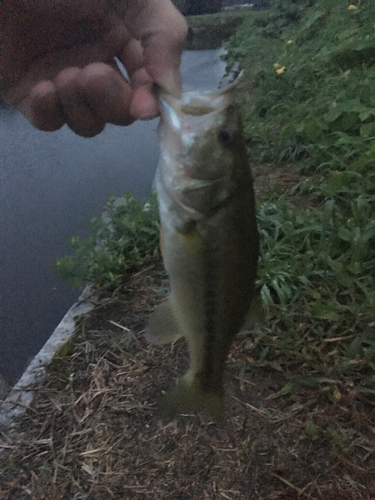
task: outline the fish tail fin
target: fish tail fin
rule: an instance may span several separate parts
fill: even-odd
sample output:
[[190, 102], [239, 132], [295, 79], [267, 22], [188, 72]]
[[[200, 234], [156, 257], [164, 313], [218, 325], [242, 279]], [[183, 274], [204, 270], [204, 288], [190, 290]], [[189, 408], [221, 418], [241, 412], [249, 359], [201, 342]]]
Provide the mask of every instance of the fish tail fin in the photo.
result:
[[163, 416], [171, 419], [180, 413], [188, 413], [198, 411], [202, 412], [211, 417], [217, 421], [223, 421], [224, 411], [223, 390], [211, 391], [209, 392], [203, 389], [201, 383], [197, 377], [187, 374], [179, 383], [176, 388], [166, 395], [160, 402], [160, 410]]

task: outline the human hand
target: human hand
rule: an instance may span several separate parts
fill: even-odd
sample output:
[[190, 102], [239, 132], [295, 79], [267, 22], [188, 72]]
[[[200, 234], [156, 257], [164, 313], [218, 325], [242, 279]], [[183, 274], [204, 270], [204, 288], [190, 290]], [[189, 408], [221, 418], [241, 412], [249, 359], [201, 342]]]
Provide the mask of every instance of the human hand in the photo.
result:
[[[0, 0], [0, 74], [3, 86], [2, 93], [6, 100], [18, 108], [34, 126], [42, 130], [51, 131], [59, 129], [65, 122], [76, 133], [85, 137], [91, 137], [101, 132], [107, 122], [127, 126], [136, 119], [151, 119], [159, 114], [158, 104], [152, 93], [152, 86], [155, 82], [177, 96], [181, 91], [179, 67], [187, 30], [185, 20], [169, 0], [29, 0], [23, 3], [16, 0]], [[129, 82], [122, 76], [115, 63], [115, 56], [123, 63], [129, 76]]]

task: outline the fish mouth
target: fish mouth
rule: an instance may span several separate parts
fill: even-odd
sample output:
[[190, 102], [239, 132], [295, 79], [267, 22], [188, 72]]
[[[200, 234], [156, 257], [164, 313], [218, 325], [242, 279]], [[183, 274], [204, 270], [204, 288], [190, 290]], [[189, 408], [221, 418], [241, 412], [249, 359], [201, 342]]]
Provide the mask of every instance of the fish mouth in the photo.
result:
[[199, 117], [222, 111], [228, 104], [228, 96], [224, 93], [218, 91], [212, 92], [201, 92], [203, 93], [190, 92], [183, 94], [182, 99], [177, 99], [168, 94], [162, 93], [159, 96], [163, 116], [167, 118], [171, 118], [171, 110], [180, 117]]
[[160, 89], [157, 94], [160, 105], [161, 115], [162, 120], [170, 126], [179, 134], [183, 128], [184, 123], [189, 128], [191, 124], [195, 127], [197, 123], [210, 123], [214, 124], [227, 107], [231, 105], [233, 101], [233, 96], [232, 94], [233, 86], [224, 90], [220, 89], [212, 91], [192, 92], [184, 93], [180, 99], [176, 98], [170, 94]]
[[213, 103], [209, 101], [208, 94], [204, 100], [192, 93], [190, 94], [184, 94], [182, 99], [177, 99], [169, 95], [160, 95], [159, 100], [161, 111], [161, 117], [172, 129], [179, 133], [185, 128], [183, 124], [192, 124], [197, 123], [193, 120], [207, 120], [209, 116], [214, 116], [220, 109]]
[[200, 91], [193, 91], [183, 93], [180, 99], [173, 96], [164, 89], [156, 84], [154, 84], [153, 92], [158, 99], [161, 105], [162, 116], [166, 118], [170, 118], [170, 114], [171, 108], [176, 114], [194, 117], [202, 116], [221, 111], [233, 100], [233, 96], [237, 86], [243, 77], [243, 72], [238, 63], [235, 63], [226, 76], [222, 78], [218, 88], [214, 90]]
[[218, 88], [214, 90], [200, 91], [194, 91], [183, 93], [180, 100], [173, 96], [160, 87], [155, 88], [156, 94], [161, 104], [162, 110], [167, 103], [167, 110], [170, 106], [177, 114], [188, 116], [202, 116], [221, 111], [232, 101], [237, 86], [243, 77], [243, 72], [236, 62], [226, 76], [222, 78]]
[[199, 106], [192, 105], [189, 103], [187, 104], [182, 104], [181, 108], [181, 113], [190, 116], [201, 116], [206, 115], [215, 111], [215, 108], [208, 106], [201, 105]]

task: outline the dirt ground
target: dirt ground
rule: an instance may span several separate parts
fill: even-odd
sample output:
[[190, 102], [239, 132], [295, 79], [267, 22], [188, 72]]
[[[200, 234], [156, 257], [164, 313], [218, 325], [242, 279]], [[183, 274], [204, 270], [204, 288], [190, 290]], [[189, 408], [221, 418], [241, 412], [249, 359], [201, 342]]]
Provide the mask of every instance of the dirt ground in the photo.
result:
[[[167, 292], [168, 284], [161, 262], [135, 275], [113, 302], [108, 295], [103, 295], [99, 306], [90, 316], [79, 321], [74, 339], [63, 354], [53, 361], [47, 381], [38, 390], [32, 406], [14, 429], [0, 430], [4, 443], [0, 457], [0, 500], [34, 500], [165, 500], [292, 500], [296, 499], [357, 500], [375, 500], [375, 401], [345, 390], [338, 400], [329, 399], [315, 387], [304, 387], [283, 396], [277, 394], [288, 379], [299, 374], [253, 367], [251, 361], [252, 344], [239, 335], [235, 342], [228, 360], [225, 381], [225, 421], [219, 424], [204, 415], [184, 414], [172, 421], [164, 421], [157, 410], [157, 403], [187, 369], [189, 360], [184, 340], [164, 347], [150, 346], [142, 339], [147, 317]], [[277, 183], [287, 185], [296, 181], [294, 172], [277, 171], [271, 166], [264, 166], [254, 173], [260, 184], [274, 175]], [[253, 339], [253, 346], [257, 341], [257, 332]]]

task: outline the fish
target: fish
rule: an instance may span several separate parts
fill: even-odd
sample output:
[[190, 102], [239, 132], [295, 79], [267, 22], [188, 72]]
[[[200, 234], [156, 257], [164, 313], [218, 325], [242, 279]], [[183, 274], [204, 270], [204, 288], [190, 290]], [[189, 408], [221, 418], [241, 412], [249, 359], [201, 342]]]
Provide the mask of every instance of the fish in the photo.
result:
[[161, 345], [185, 336], [190, 354], [190, 368], [175, 388], [162, 399], [160, 406], [163, 414], [171, 417], [184, 412], [200, 411], [218, 419], [222, 418], [224, 410], [223, 375], [227, 358], [234, 338], [246, 321], [254, 299], [259, 247], [253, 180], [247, 156], [239, 109], [235, 100], [237, 81], [218, 90], [186, 93], [179, 99], [163, 91], [159, 92], [161, 115], [158, 131], [160, 143], [160, 157], [155, 178], [161, 226], [160, 237], [161, 254], [171, 284], [168, 299], [160, 303], [150, 317], [145, 336], [150, 343]]

